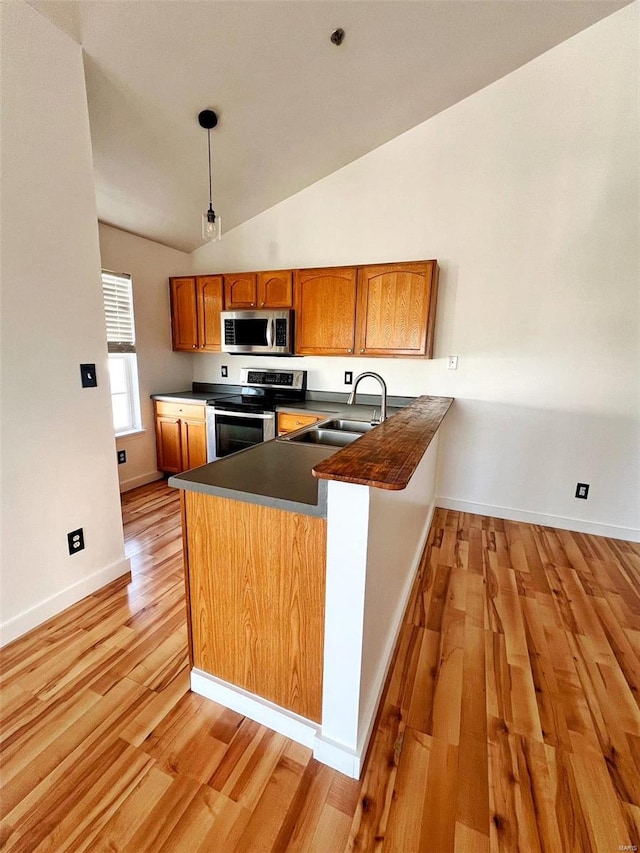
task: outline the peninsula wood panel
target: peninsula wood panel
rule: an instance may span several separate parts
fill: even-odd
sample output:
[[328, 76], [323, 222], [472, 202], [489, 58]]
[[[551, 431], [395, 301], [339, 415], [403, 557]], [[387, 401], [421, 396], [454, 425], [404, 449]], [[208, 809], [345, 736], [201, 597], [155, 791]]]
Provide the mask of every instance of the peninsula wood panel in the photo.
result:
[[355, 346], [355, 321], [357, 290], [357, 269], [353, 267], [295, 270], [294, 300], [296, 329], [295, 350], [297, 354], [336, 355], [353, 353]]
[[219, 352], [221, 348], [221, 320], [220, 315], [223, 308], [223, 278], [220, 274], [216, 276], [199, 276], [196, 280], [198, 327], [198, 342], [200, 351]]
[[192, 646], [194, 666], [317, 722], [321, 720], [324, 616], [326, 521], [322, 519], [188, 491], [185, 496], [189, 593], [191, 597]]
[[424, 262], [380, 265], [363, 267], [358, 272], [357, 340], [356, 348], [359, 355], [393, 356], [398, 355], [431, 357], [432, 337], [428, 335], [431, 300], [436, 298], [437, 278], [437, 263], [433, 261]]

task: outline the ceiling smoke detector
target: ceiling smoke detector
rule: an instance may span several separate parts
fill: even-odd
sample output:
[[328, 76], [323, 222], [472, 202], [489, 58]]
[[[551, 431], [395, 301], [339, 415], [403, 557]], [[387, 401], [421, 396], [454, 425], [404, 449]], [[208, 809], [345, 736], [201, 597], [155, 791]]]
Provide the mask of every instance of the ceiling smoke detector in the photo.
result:
[[338, 28], [331, 34], [330, 39], [332, 43], [338, 46], [342, 44], [345, 36], [345, 32], [342, 28]]

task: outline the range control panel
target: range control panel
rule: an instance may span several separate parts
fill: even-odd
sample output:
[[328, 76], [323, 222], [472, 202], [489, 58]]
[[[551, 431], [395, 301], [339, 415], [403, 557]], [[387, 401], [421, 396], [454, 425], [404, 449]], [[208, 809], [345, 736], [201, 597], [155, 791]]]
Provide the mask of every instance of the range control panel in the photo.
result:
[[306, 371], [301, 370], [283, 371], [268, 370], [249, 368], [242, 368], [240, 380], [243, 386], [249, 386], [267, 388], [272, 388], [302, 390], [306, 388]]

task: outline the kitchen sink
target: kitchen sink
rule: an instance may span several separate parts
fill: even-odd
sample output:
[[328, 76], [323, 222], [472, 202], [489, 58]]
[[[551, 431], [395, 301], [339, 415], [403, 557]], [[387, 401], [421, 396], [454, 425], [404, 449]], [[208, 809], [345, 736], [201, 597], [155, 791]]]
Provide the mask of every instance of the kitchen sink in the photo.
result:
[[300, 431], [283, 439], [293, 443], [326, 445], [338, 447], [344, 447], [362, 436], [363, 432], [349, 431], [345, 429], [328, 429], [323, 426], [321, 427], [313, 427], [305, 431]]
[[366, 421], [360, 421], [348, 419], [335, 419], [324, 422], [320, 426], [321, 429], [340, 431], [363, 434], [371, 430], [376, 425]]

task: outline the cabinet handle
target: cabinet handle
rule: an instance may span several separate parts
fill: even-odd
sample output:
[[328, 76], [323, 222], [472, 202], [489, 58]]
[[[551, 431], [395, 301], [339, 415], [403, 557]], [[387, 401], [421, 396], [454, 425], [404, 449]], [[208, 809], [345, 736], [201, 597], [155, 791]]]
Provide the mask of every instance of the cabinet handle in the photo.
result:
[[350, 347], [350, 349], [348, 349], [349, 354], [350, 353], [353, 351]]
[[255, 307], [255, 303], [252, 302], [251, 305], [251, 307]]
[[363, 348], [359, 351], [362, 353], [366, 352], [365, 351], [365, 349]]

